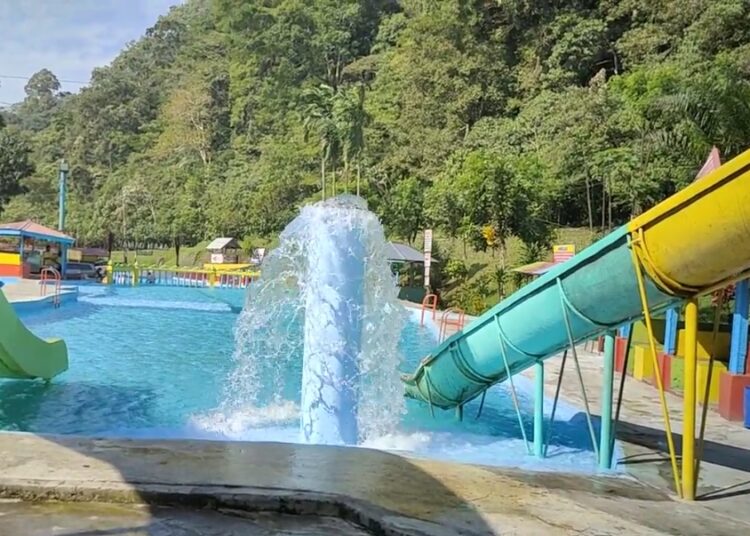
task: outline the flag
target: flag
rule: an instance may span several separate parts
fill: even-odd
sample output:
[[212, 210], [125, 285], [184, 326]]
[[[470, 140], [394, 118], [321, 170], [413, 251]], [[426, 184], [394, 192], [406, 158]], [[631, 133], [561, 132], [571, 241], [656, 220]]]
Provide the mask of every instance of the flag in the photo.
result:
[[719, 150], [714, 146], [711, 151], [707, 159], [695, 178], [697, 180], [703, 177], [721, 166], [720, 155]]

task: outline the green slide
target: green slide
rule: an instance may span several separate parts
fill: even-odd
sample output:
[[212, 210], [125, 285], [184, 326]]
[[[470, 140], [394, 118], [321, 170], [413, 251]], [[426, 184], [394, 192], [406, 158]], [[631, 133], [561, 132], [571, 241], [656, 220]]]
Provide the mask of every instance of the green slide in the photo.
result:
[[0, 378], [29, 379], [37, 378], [50, 379], [68, 369], [68, 360], [66, 343], [61, 339], [46, 341], [35, 336], [20, 320], [0, 288]]
[[644, 309], [654, 313], [750, 276], [750, 154], [749, 150], [742, 154], [595, 243], [576, 256], [541, 276], [477, 318], [463, 330], [447, 339], [422, 360], [414, 373], [402, 375], [406, 395], [444, 409], [459, 407], [479, 396], [488, 388], [564, 350], [572, 344], [582, 342], [643, 317]]

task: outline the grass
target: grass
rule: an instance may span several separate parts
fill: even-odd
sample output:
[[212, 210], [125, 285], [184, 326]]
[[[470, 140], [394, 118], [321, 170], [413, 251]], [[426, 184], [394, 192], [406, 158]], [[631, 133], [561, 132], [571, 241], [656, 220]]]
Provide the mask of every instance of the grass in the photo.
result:
[[[137, 254], [132, 250], [128, 251], [127, 260], [132, 263], [136, 258], [140, 265], [155, 265], [176, 266], [176, 256], [174, 248], [167, 249], [145, 250], [138, 250]], [[205, 249], [209, 242], [205, 241], [192, 246], [180, 248], [180, 261], [179, 265], [182, 267], [202, 267], [203, 264], [210, 261], [210, 253]], [[111, 260], [116, 263], [122, 263], [125, 259], [125, 252], [121, 250], [112, 252]]]
[[[134, 249], [128, 252], [128, 261], [132, 262], [137, 258], [140, 265], [156, 265], [173, 266], [178, 265], [174, 248], [154, 249], [138, 250], [136, 257]], [[205, 264], [210, 262], [210, 254], [205, 247], [211, 242], [207, 240], [191, 246], [184, 246], [180, 248], [180, 267], [189, 268], [201, 268]], [[267, 252], [278, 246], [280, 239], [276, 236], [269, 239], [252, 237], [239, 242], [247, 251], [260, 247], [265, 247]], [[116, 263], [124, 263], [125, 252], [121, 250], [113, 250], [111, 260]], [[250, 255], [244, 252], [240, 254], [240, 260], [247, 261]]]

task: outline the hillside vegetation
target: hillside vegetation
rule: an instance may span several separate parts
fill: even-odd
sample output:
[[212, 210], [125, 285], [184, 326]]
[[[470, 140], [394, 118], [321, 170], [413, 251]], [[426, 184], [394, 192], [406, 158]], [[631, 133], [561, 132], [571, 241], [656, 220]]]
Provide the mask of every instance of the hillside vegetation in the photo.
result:
[[222, 234], [262, 242], [276, 235], [305, 203], [344, 192], [359, 192], [382, 218], [390, 235], [413, 242], [426, 225], [438, 230], [452, 264], [453, 294], [462, 305], [498, 294], [485, 286], [473, 292], [472, 255], [485, 251], [481, 273], [500, 282], [511, 264], [548, 252], [556, 228], [583, 227], [592, 235], [620, 224], [691, 181], [714, 144], [725, 160], [744, 150], [750, 138], [750, 4], [744, 0], [502, 0], [191, 0], [165, 14], [141, 39], [127, 46], [111, 65], [94, 70], [90, 85], [77, 94], [62, 94], [52, 65], [32, 77], [24, 101], [3, 111], [0, 132], [0, 219], [32, 218], [48, 225], [56, 222], [56, 168], [61, 157], [70, 163], [68, 230], [86, 244], [110, 245], [156, 243], [190, 246]]

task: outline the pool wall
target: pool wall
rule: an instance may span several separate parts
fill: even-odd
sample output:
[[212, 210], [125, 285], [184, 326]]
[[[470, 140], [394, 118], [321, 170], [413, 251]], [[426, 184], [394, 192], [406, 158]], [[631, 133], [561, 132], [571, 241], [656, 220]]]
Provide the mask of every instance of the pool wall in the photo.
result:
[[[37, 299], [11, 302], [13, 308], [17, 314], [22, 315], [30, 314], [48, 309], [53, 306], [54, 295], [48, 295]], [[69, 288], [64, 288], [60, 295], [60, 306], [75, 302], [78, 300], [78, 287], [71, 287]]]

